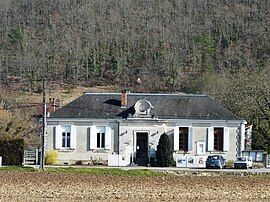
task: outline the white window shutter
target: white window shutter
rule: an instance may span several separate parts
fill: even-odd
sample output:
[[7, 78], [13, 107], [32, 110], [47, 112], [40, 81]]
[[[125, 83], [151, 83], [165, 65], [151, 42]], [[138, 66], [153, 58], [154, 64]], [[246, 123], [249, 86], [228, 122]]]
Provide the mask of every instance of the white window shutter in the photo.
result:
[[178, 151], [179, 149], [179, 127], [178, 126], [174, 128], [174, 151]]
[[225, 151], [229, 151], [230, 140], [230, 136], [229, 129], [228, 127], [224, 127], [224, 131], [223, 146], [223, 150]]
[[213, 127], [209, 127], [208, 130], [208, 143], [207, 141], [208, 145], [207, 144], [208, 148], [207, 146], [208, 150], [209, 151], [213, 151], [214, 149], [214, 128]]
[[54, 129], [55, 129], [55, 149], [61, 149], [62, 147], [62, 129], [61, 125], [56, 125]]
[[71, 125], [71, 129], [70, 140], [70, 147], [71, 149], [75, 149], [76, 147], [76, 143], [77, 133], [76, 135], [77, 131], [77, 127], [73, 125]]
[[193, 127], [189, 127], [188, 134], [188, 150], [191, 151], [192, 150], [193, 138]]
[[106, 126], [105, 141], [105, 149], [111, 149], [111, 138], [112, 140], [111, 135], [112, 137], [111, 127]]
[[97, 149], [97, 137], [96, 126], [94, 125], [92, 126], [90, 126], [90, 149]]

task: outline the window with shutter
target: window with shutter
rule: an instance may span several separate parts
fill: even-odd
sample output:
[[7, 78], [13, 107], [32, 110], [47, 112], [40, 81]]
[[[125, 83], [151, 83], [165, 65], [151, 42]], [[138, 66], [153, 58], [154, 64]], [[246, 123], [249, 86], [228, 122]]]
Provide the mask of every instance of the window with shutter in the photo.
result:
[[76, 133], [75, 126], [65, 126], [57, 125], [55, 128], [55, 149], [74, 149], [76, 144]]
[[192, 140], [193, 128], [191, 127], [176, 127], [174, 130], [174, 150], [177, 151], [188, 151], [192, 150]]
[[107, 126], [91, 126], [89, 130], [87, 130], [91, 133], [87, 135], [89, 136], [88, 138], [90, 142], [89, 144], [89, 148], [90, 150], [97, 149], [110, 149], [111, 147], [111, 128]]

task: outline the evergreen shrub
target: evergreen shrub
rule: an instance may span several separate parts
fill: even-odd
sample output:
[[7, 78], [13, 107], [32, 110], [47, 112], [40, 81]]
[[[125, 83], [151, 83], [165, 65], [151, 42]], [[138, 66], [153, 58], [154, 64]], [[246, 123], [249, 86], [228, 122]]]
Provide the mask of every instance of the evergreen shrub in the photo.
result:
[[23, 161], [24, 153], [24, 140], [22, 139], [16, 139], [10, 140], [2, 139], [4, 140], [0, 140], [0, 155], [2, 158], [2, 164], [5, 165], [22, 165]]
[[163, 167], [167, 167], [172, 166], [174, 161], [173, 160], [173, 152], [168, 135], [165, 133], [163, 133], [160, 138], [157, 146], [156, 157], [156, 162], [158, 166]]

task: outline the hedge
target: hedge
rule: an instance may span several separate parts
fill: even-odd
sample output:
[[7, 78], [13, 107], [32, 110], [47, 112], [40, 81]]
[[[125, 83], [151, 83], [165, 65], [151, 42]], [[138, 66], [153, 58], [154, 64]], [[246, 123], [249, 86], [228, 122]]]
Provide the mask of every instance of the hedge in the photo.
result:
[[23, 161], [24, 153], [24, 140], [22, 139], [16, 139], [14, 140], [0, 140], [0, 155], [2, 158], [2, 164], [5, 165], [22, 165]]

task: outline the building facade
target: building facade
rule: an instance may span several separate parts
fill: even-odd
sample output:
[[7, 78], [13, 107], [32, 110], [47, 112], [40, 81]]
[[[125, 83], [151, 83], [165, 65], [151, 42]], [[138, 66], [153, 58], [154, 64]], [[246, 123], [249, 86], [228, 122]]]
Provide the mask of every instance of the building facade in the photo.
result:
[[59, 155], [58, 160], [58, 164], [73, 164], [77, 161], [87, 162], [96, 159], [107, 161], [109, 155], [126, 155], [130, 156], [131, 162], [140, 165], [145, 165], [150, 163], [155, 157], [157, 145], [161, 134], [166, 133], [169, 137], [174, 153], [174, 158], [181, 156], [206, 156], [214, 154], [218, 154], [223, 156], [228, 160], [232, 160], [244, 150], [245, 138], [245, 121], [241, 119], [205, 95], [169, 94], [112, 93], [86, 93], [72, 102], [51, 114], [47, 119], [47, 123], [46, 150], [58, 150]]

